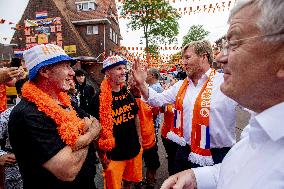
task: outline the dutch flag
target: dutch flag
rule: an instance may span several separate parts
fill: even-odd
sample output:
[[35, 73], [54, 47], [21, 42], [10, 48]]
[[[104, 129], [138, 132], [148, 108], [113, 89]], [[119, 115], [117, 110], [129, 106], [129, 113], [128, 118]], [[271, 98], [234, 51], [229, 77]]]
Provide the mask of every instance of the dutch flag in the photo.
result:
[[200, 146], [201, 148], [206, 149], [210, 149], [210, 137], [209, 126], [203, 125], [200, 124], [201, 135]]
[[19, 57], [23, 55], [24, 50], [15, 49], [14, 51], [14, 55], [17, 57]]
[[48, 17], [48, 12], [46, 11], [39, 11], [41, 12], [36, 12], [36, 19], [43, 19]]
[[174, 128], [181, 128], [181, 118], [182, 120], [181, 115], [181, 111], [176, 109], [174, 109]]

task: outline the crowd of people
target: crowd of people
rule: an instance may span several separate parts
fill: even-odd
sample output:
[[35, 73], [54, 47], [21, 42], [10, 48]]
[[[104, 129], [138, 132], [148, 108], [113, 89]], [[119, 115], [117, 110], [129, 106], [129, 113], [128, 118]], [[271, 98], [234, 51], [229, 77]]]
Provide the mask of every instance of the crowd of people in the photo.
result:
[[[0, 155], [0, 165], [3, 170], [0, 186], [8, 189], [23, 188], [32, 189], [36, 188], [47, 189], [92, 189], [96, 188], [94, 180], [96, 174], [96, 166], [99, 162], [103, 166], [104, 189], [155, 188], [160, 165], [158, 146], [159, 134], [167, 155], [169, 178], [164, 181], [161, 189], [208, 189], [215, 188], [226, 189], [243, 188], [279, 189], [284, 188], [283, 156], [284, 133], [282, 116], [284, 109], [284, 63], [283, 59], [284, 49], [284, 2], [280, 0], [239, 0], [231, 12], [228, 22], [230, 26], [221, 52], [215, 58], [222, 66], [222, 71], [215, 70], [212, 66], [213, 60], [212, 46], [208, 40], [193, 41], [182, 48], [182, 67], [186, 77], [169, 74], [162, 81], [159, 70], [155, 68], [146, 69], [138, 60], [127, 70], [128, 61], [119, 55], [111, 55], [104, 60], [101, 73], [105, 75], [98, 92], [91, 85], [87, 84], [85, 71], [71, 68], [76, 62], [64, 52], [62, 48], [52, 44], [43, 44], [35, 46], [24, 52], [23, 56], [28, 74], [21, 67], [0, 68], [0, 86], [15, 85], [20, 101], [15, 105], [7, 109], [5, 98], [1, 96], [0, 133], [1, 144]], [[243, 133], [240, 141], [236, 143], [236, 106], [248, 109], [252, 112], [249, 124]], [[146, 173], [143, 179], [143, 160], [145, 165]]]

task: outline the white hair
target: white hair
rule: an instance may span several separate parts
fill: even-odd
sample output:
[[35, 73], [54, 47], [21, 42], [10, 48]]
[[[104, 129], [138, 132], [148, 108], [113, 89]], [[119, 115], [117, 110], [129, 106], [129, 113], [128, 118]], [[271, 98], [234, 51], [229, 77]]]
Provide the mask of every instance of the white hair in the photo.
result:
[[258, 21], [257, 20], [257, 25], [262, 33], [265, 35], [269, 35], [278, 34], [270, 37], [269, 38], [270, 41], [277, 41], [279, 42], [284, 41], [284, 0], [237, 0], [235, 6], [232, 10], [230, 14], [228, 22], [230, 22], [232, 17], [241, 9], [246, 6], [253, 4], [255, 4], [255, 6], [258, 6], [261, 12], [261, 15]]

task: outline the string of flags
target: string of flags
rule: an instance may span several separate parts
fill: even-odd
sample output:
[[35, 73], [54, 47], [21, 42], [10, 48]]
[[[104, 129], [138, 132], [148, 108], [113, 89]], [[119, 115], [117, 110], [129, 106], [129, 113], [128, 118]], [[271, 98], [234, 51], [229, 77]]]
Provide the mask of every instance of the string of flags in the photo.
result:
[[[182, 49], [182, 47], [174, 46], [160, 46], [156, 48], [153, 48], [153, 50], [162, 50], [164, 51], [168, 50], [172, 51], [173, 50], [177, 50], [177, 51]], [[125, 47], [120, 47], [119, 51], [120, 50], [125, 50], [140, 51], [138, 50], [142, 51], [145, 51], [146, 49], [145, 47], [131, 46], [123, 46]]]
[[[212, 3], [205, 5], [198, 5], [194, 7], [193, 6], [189, 7], [178, 8], [177, 11], [179, 14], [184, 15], [188, 15], [200, 13], [202, 12], [207, 13], [214, 13], [217, 11], [224, 11], [228, 9], [229, 10], [233, 4], [232, 1], [227, 1], [229, 2], [222, 1], [224, 2], [221, 2], [213, 4]], [[133, 15], [147, 15], [147, 12], [140, 10], [136, 10], [138, 11], [130, 11], [125, 15], [118, 15], [118, 18], [123, 19], [131, 19]], [[11, 27], [11, 29], [18, 30], [26, 29], [25, 28], [25, 26], [0, 18], [0, 24], [4, 24], [15, 25]], [[154, 10], [154, 14], [153, 18], [157, 19], [158, 17], [159, 19], [161, 14], [160, 13], [164, 10], [160, 10], [156, 9], [158, 10]], [[46, 12], [42, 11], [44, 12], [37, 13], [37, 18], [46, 18]]]
[[[168, 3], [173, 3], [184, 2], [188, 3], [189, 2], [194, 2], [192, 3], [196, 2], [200, 2], [202, 0], [164, 0]], [[127, 0], [116, 0], [117, 3], [123, 3]], [[149, 3], [151, 3], [155, 4], [156, 3], [151, 1], [153, 0], [148, 0]], [[134, 1], [136, 0], [131, 0]]]
[[[218, 11], [221, 12], [223, 12], [231, 9], [233, 5], [232, 1], [227, 1], [229, 2], [222, 1], [224, 2], [218, 2], [214, 4], [213, 3], [201, 5], [192, 6], [188, 7], [181, 7], [176, 9], [178, 14], [183, 15], [188, 15], [200, 13], [214, 13]], [[158, 18], [160, 17], [162, 12], [164, 12], [164, 10], [160, 10], [156, 9], [155, 11], [151, 10], [148, 12], [142, 10], [130, 11], [127, 12], [126, 15], [120, 15], [117, 17], [125, 19], [129, 19], [134, 15], [145, 16], [146, 14], [149, 18], [148, 14], [156, 16], [152, 16], [157, 19]], [[123, 7], [118, 7], [118, 10], [122, 8]]]

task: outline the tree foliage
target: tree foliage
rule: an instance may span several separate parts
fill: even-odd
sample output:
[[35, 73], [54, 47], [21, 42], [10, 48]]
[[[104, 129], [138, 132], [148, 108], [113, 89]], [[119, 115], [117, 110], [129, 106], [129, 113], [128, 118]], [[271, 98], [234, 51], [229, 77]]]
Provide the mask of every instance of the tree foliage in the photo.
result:
[[178, 34], [178, 20], [180, 16], [175, 8], [174, 8], [167, 2], [163, 0], [125, 0], [122, 9], [121, 14], [125, 16], [130, 16], [130, 21], [128, 25], [132, 30], [136, 30], [143, 29], [143, 34], [144, 34], [143, 38], [145, 38], [146, 48], [148, 50], [150, 44], [157, 44], [158, 42], [163, 44], [170, 43], [176, 41], [176, 37]]
[[182, 46], [184, 46], [189, 43], [193, 41], [196, 41], [204, 39], [210, 32], [205, 30], [202, 25], [195, 25], [191, 26], [187, 34], [183, 37], [183, 41]]
[[156, 44], [149, 44], [148, 49], [149, 50], [145, 49], [146, 54], [147, 52], [150, 53], [151, 57], [158, 58], [160, 54], [159, 50], [159, 46]]

